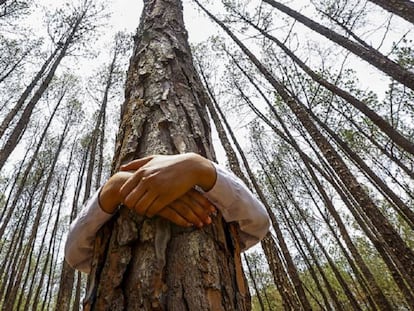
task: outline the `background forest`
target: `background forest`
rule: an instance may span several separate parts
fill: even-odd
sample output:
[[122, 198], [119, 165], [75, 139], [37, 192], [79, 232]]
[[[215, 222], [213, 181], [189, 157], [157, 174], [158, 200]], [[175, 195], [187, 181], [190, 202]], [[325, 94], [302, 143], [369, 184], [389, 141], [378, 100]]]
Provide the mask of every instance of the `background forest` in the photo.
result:
[[[380, 1], [332, 0], [248, 1], [226, 1], [188, 0], [183, 3], [195, 63], [212, 103], [207, 107], [211, 118], [218, 161], [226, 165], [248, 184], [266, 206], [272, 221], [271, 231], [259, 246], [243, 255], [245, 271], [251, 290], [253, 310], [414, 310], [414, 59], [413, 44], [414, 2], [406, 0]], [[63, 245], [69, 225], [90, 195], [110, 174], [128, 61], [132, 51], [134, 28], [138, 26], [141, 5], [127, 1], [79, 0], [64, 2], [0, 0], [0, 304], [3, 310], [78, 310], [85, 288], [86, 276], [70, 268], [63, 260]]]

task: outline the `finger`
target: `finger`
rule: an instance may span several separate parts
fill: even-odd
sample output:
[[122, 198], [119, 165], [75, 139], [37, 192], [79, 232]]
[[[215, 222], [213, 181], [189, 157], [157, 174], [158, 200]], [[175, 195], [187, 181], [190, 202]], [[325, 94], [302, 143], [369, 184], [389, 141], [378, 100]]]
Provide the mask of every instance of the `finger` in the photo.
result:
[[143, 177], [143, 172], [141, 171], [136, 171], [131, 177], [127, 179], [127, 180], [121, 187], [119, 191], [120, 193], [121, 198], [126, 198], [134, 189], [135, 188], [143, 188], [145, 189], [144, 185], [145, 177]]
[[149, 216], [147, 212], [148, 209], [151, 205], [157, 198], [157, 194], [153, 192], [147, 191], [135, 204], [134, 210], [137, 211], [138, 214], [143, 215], [150, 217], [153, 215]]
[[121, 193], [121, 200], [124, 205], [133, 210], [136, 204], [144, 195], [147, 191], [144, 187], [140, 187], [138, 186], [133, 189], [128, 193], [127, 193], [125, 198], [123, 199], [122, 200], [123, 197]]
[[200, 219], [190, 206], [187, 205], [184, 201], [180, 200], [176, 200], [171, 204], [170, 205], [174, 210], [189, 222], [200, 228], [204, 225], [202, 219]]
[[153, 157], [154, 156], [149, 156], [143, 158], [134, 160], [125, 164], [121, 165], [120, 169], [121, 171], [136, 170], [138, 169], [150, 161]]
[[167, 206], [167, 207], [161, 210], [158, 215], [180, 226], [185, 227], [191, 227], [193, 224], [189, 222], [179, 214], [173, 209], [171, 207]]
[[160, 196], [156, 199], [158, 200], [153, 201], [151, 205], [147, 208], [146, 214], [148, 217], [152, 217], [157, 214], [168, 205], [173, 202], [167, 201], [163, 198], [165, 197]]
[[189, 195], [185, 195], [177, 200], [182, 202], [186, 204], [197, 217], [199, 219], [205, 224], [210, 224], [212, 220], [209, 216], [209, 210], [208, 210], [201, 205], [196, 201], [192, 199]]
[[217, 212], [215, 207], [203, 194], [198, 191], [194, 189], [192, 189], [186, 193], [191, 197], [191, 199], [195, 201], [210, 212], [211, 213]]

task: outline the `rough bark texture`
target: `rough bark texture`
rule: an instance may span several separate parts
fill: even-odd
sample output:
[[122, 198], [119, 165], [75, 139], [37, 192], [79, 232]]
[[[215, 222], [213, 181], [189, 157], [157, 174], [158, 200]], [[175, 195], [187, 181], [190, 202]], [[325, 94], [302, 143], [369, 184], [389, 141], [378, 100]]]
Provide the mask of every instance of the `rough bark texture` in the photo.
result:
[[[211, 225], [201, 230], [179, 228], [161, 219], [143, 219], [124, 208], [103, 231], [96, 241], [94, 258], [85, 305], [85, 310], [249, 310], [249, 296], [241, 268], [240, 256], [235, 253], [238, 246], [221, 217], [217, 217]], [[194, 151], [210, 159], [214, 159], [205, 105], [206, 96], [193, 66], [191, 54], [187, 41], [187, 34], [183, 25], [181, 0], [144, 1], [144, 9], [135, 42], [135, 47], [128, 74], [126, 88], [126, 98], [123, 107], [113, 166], [114, 171], [124, 162], [155, 153], [170, 154]]]

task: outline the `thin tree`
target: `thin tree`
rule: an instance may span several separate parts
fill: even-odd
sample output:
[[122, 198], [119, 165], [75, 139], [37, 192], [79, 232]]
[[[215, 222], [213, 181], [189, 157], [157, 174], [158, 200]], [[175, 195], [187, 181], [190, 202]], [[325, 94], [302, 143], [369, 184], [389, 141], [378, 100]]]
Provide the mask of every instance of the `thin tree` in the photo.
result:
[[386, 73], [391, 77], [410, 88], [414, 90], [414, 74], [408, 70], [405, 69], [397, 63], [385, 56], [372, 47], [363, 46], [354, 42], [330, 29], [295, 11], [277, 1], [271, 0], [263, 0], [267, 3], [277, 9], [290, 16], [296, 20], [345, 48], [366, 61], [380, 70]]

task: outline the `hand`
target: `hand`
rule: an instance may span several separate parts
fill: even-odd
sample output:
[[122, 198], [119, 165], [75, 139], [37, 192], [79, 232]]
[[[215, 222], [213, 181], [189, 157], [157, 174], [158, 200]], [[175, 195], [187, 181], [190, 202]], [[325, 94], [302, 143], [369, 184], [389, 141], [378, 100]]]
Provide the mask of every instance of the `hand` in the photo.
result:
[[[212, 221], [209, 214], [216, 212], [215, 207], [200, 193], [196, 190], [192, 189], [185, 194], [160, 211], [159, 215], [175, 223], [178, 223], [174, 219], [174, 215], [170, 215], [164, 216], [165, 210], [174, 210], [177, 213], [184, 219], [190, 223], [200, 228], [211, 223]], [[166, 213], [169, 215], [170, 211]]]
[[[204, 196], [192, 188], [191, 190], [165, 208], [160, 211], [158, 215], [180, 226], [187, 227], [194, 225], [200, 227], [211, 222], [210, 213], [215, 212], [215, 208]], [[106, 212], [111, 214], [114, 213], [118, 205], [122, 203], [122, 199], [119, 191], [122, 186], [133, 174], [132, 172], [118, 172], [111, 177], [104, 185], [99, 195], [99, 200], [101, 208]]]
[[163, 209], [181, 197], [196, 185], [200, 186], [206, 191], [210, 189], [214, 185], [216, 178], [216, 173], [213, 164], [208, 160], [194, 153], [186, 153], [188, 154], [170, 155], [156, 155], [133, 161], [121, 167], [122, 171], [136, 170], [133, 174], [123, 185], [120, 190], [121, 197], [124, 204], [135, 211], [139, 214], [151, 217], [157, 214]]

